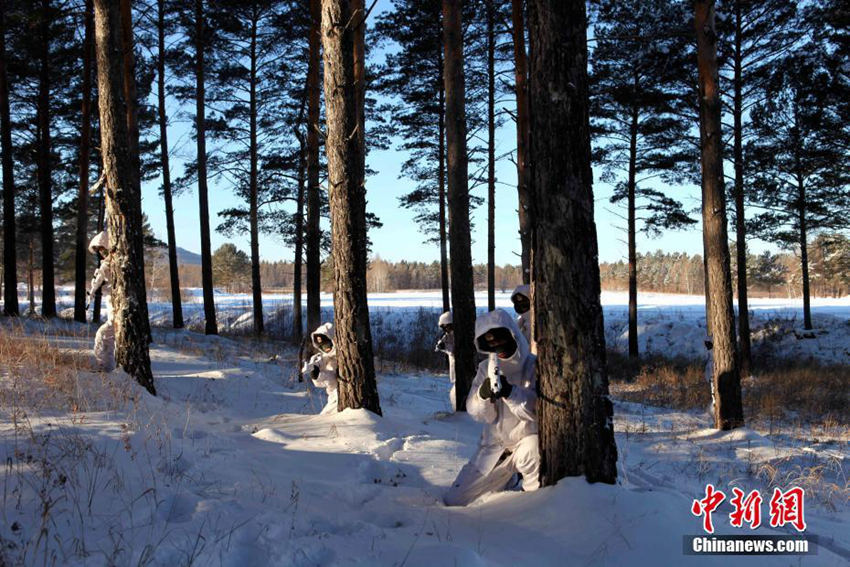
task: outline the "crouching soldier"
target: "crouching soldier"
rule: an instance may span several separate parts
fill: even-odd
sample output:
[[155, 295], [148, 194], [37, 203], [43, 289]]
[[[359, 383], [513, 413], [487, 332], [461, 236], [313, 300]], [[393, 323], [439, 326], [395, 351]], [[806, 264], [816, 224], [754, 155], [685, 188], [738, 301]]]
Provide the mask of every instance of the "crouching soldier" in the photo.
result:
[[100, 253], [101, 261], [93, 276], [90, 286], [89, 297], [93, 298], [97, 292], [101, 292], [103, 300], [107, 305], [107, 321], [100, 326], [95, 335], [94, 355], [98, 368], [105, 372], [111, 372], [115, 367], [115, 335], [112, 310], [110, 302], [112, 280], [114, 276], [114, 269], [108, 235], [104, 230], [93, 237], [88, 250], [93, 254]]
[[467, 411], [476, 420], [485, 423], [478, 450], [472, 460], [462, 468], [452, 486], [444, 496], [445, 505], [464, 506], [487, 492], [503, 490], [517, 472], [521, 477], [523, 490], [530, 491], [538, 489], [540, 461], [538, 445], [538, 425], [536, 411], [535, 365], [536, 357], [530, 353], [528, 344], [513, 318], [505, 310], [497, 309], [478, 317], [475, 328], [475, 344], [479, 352], [489, 355], [489, 359], [480, 363], [467, 400]]
[[435, 351], [444, 353], [447, 357], [449, 366], [449, 376], [451, 384], [450, 395], [452, 410], [456, 411], [455, 365], [453, 323], [452, 314], [449, 310], [440, 315], [438, 322], [439, 327], [443, 332], [435, 347]]
[[324, 387], [327, 394], [328, 400], [320, 415], [338, 412], [338, 392], [337, 363], [334, 339], [334, 329], [332, 323], [325, 323], [317, 328], [311, 335], [312, 343], [317, 353], [307, 361], [302, 369], [302, 374], [309, 377], [316, 387]]
[[530, 298], [530, 287], [527, 283], [517, 286], [511, 296], [511, 300], [517, 315], [516, 321], [518, 326], [526, 341], [530, 343], [531, 337], [531, 330], [530, 311], [531, 307]]

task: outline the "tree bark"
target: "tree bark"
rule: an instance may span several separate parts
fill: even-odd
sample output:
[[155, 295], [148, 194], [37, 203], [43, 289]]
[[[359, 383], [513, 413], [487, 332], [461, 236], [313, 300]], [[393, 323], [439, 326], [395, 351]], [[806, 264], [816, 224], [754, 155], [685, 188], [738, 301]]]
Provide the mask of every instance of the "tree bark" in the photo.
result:
[[699, 111], [702, 146], [701, 151], [703, 206], [703, 224], [707, 270], [710, 326], [714, 345], [713, 349], [715, 402], [715, 426], [719, 429], [729, 430], [743, 425], [740, 379], [737, 356], [730, 262], [722, 159], [723, 143], [721, 132], [721, 107], [719, 90], [714, 12], [714, 0], [696, 0], [694, 4], [699, 80]]
[[202, 280], [205, 321], [205, 335], [218, 335], [217, 327], [213, 285], [207, 177], [207, 164], [205, 120], [205, 47], [204, 36], [205, 32], [203, 0], [195, 0], [195, 43], [196, 107], [197, 167], [201, 241]]
[[456, 411], [466, 411], [466, 401], [476, 370], [474, 342], [474, 331], [476, 314], [474, 297], [469, 214], [468, 167], [467, 158], [464, 71], [461, 0], [442, 0], [444, 58], [444, 82], [446, 105], [447, 170], [451, 288], [455, 341]]
[[807, 231], [807, 225], [806, 212], [807, 206], [805, 185], [802, 178], [798, 178], [798, 217], [800, 240], [802, 283], [804, 330], [810, 330], [813, 328], [811, 315], [809, 265], [808, 258]]
[[28, 271], [28, 302], [29, 306], [28, 310], [29, 314], [35, 314], [34, 280], [34, 267], [35, 263], [34, 254], [34, 240], [32, 235], [29, 240]]
[[111, 283], [113, 318], [115, 328], [116, 362], [130, 375], [151, 393], [155, 393], [148, 348], [149, 330], [146, 312], [142, 307], [147, 305], [145, 289], [142, 215], [134, 168], [131, 137], [126, 122], [127, 103], [121, 82], [126, 78], [122, 48], [126, 51], [127, 44], [122, 42], [122, 17], [117, 4], [108, 0], [95, 0], [95, 21], [101, 137], [104, 172], [106, 176], [106, 207], [113, 271]]
[[487, 58], [488, 80], [488, 100], [487, 104], [488, 122], [488, 253], [487, 276], [488, 306], [489, 311], [495, 310], [495, 178], [495, 29], [495, 18], [493, 2], [487, 2]]
[[249, 151], [250, 167], [249, 180], [250, 202], [249, 206], [250, 226], [250, 239], [253, 315], [253, 328], [255, 335], [263, 334], [264, 328], [262, 301], [262, 291], [260, 271], [259, 242], [258, 199], [258, 152], [257, 129], [257, 95], [256, 91], [257, 75], [257, 20], [259, 15], [254, 11], [252, 21], [250, 47], [250, 59], [249, 126]]
[[639, 358], [637, 311], [637, 266], [636, 243], [636, 175], [637, 143], [638, 120], [639, 116], [637, 106], [635, 106], [632, 112], [630, 128], [630, 139], [627, 206], [628, 210], [628, 225], [629, 303], [628, 310], [629, 314], [628, 331], [629, 358], [635, 360]]
[[85, 22], [83, 46], [83, 64], [80, 157], [79, 169], [80, 181], [77, 202], [77, 212], [75, 242], [75, 294], [74, 317], [75, 321], [85, 323], [87, 319], [86, 304], [86, 280], [88, 221], [88, 203], [91, 132], [91, 121], [92, 62], [94, 38], [93, 5], [91, 0], [85, 0]]
[[734, 76], [733, 114], [734, 118], [734, 157], [735, 179], [734, 187], [735, 203], [738, 309], [738, 330], [740, 354], [740, 373], [745, 376], [749, 375], [751, 364], [751, 343], [748, 304], [747, 277], [747, 251], [744, 206], [744, 166], [742, 144], [743, 135], [742, 116], [743, 112], [742, 107], [743, 90], [742, 77], [742, 42], [741, 1], [736, 0], [734, 5], [735, 15]]
[[533, 230], [531, 263], [537, 351], [538, 405], [542, 484], [552, 485], [565, 476], [585, 475], [588, 481], [612, 483], [616, 480], [616, 449], [608, 387], [596, 233], [591, 173], [585, 1], [581, 0], [533, 0], [529, 3], [530, 65], [531, 155], [532, 168], [531, 197]]
[[[131, 0], [120, 0], [122, 50], [124, 62], [123, 69], [123, 86], [126, 111], [127, 128], [132, 170], [131, 171], [136, 190], [133, 197], [137, 199], [136, 207], [141, 211], [141, 173], [140, 134], [138, 124], [138, 100], [135, 67], [135, 58]], [[153, 341], [150, 329], [147, 301], [139, 306], [143, 314], [144, 330], [149, 344]], [[142, 274], [145, 266], [142, 266]]]
[[528, 75], [525, 44], [525, 28], [523, 10], [523, 0], [512, 0], [512, 26], [515, 69], [515, 81], [517, 112], [516, 124], [517, 138], [517, 170], [518, 210], [520, 230], [521, 250], [522, 280], [524, 284], [530, 284], [530, 246], [531, 228], [529, 210], [529, 170], [528, 157], [530, 146], [530, 134], [528, 88]]
[[303, 253], [304, 241], [304, 204], [305, 194], [307, 153], [305, 136], [297, 131], [303, 122], [304, 108], [306, 104], [306, 95], [302, 102], [300, 118], [296, 127], [296, 136], [299, 142], [298, 184], [295, 223], [296, 227], [294, 261], [293, 288], [293, 338], [295, 342], [300, 344], [303, 339], [302, 286]]
[[366, 289], [366, 232], [363, 136], [358, 134], [362, 118], [357, 81], [356, 61], [357, 7], [357, 0], [322, 0], [322, 38], [324, 57], [324, 85], [327, 120], [327, 135], [328, 179], [331, 217], [333, 266], [335, 286], [334, 303], [335, 331], [339, 381], [339, 409], [364, 408], [377, 414], [381, 414], [376, 382]]
[[158, 0], [158, 44], [159, 54], [157, 63], [158, 67], [158, 111], [160, 135], [161, 166], [163, 179], [163, 195], [165, 206], [167, 230], [169, 267], [173, 320], [173, 327], [177, 329], [184, 327], [182, 308], [182, 300], [180, 292], [179, 273], [174, 218], [167, 135], [166, 95], [165, 88], [165, 26], [164, 17], [165, 11], [164, 0]]
[[307, 84], [308, 107], [307, 144], [307, 214], [306, 237], [306, 261], [307, 321], [308, 333], [314, 331], [321, 323], [321, 250], [320, 212], [321, 204], [319, 177], [320, 172], [319, 153], [320, 83], [321, 0], [310, 0], [311, 23], [308, 41], [309, 48]]
[[446, 223], [446, 155], [445, 132], [445, 104], [443, 51], [441, 47], [439, 51], [438, 68], [439, 109], [438, 130], [439, 134], [438, 149], [438, 194], [439, 204], [438, 208], [439, 220], [440, 264], [441, 289], [442, 293], [443, 313], [451, 310], [450, 299], [450, 286], [449, 273], [448, 250], [447, 242], [448, 234]]
[[15, 203], [14, 166], [12, 156], [12, 148], [9, 91], [8, 77], [6, 63], [5, 39], [6, 33], [5, 4], [0, 2], [0, 150], [2, 152], [3, 200], [3, 269], [4, 297], [3, 314], [9, 316], [19, 316], [19, 308], [17, 292], [17, 251]]
[[132, 9], [130, 0], [120, 0], [122, 49], [124, 63], [123, 68], [123, 86], [126, 105], [126, 115], [129, 144], [134, 181], [139, 189], [139, 206], [141, 206], [141, 193], [140, 189], [141, 177], [141, 172], [139, 146], [138, 105], [137, 89], [135, 75], [135, 64], [132, 19]]
[[42, 316], [47, 317], [54, 317], [56, 313], [54, 277], [54, 253], [53, 206], [51, 162], [50, 105], [50, 70], [49, 66], [50, 56], [50, 0], [42, 0], [40, 18], [40, 65], [37, 107], [39, 139], [38, 146], [38, 168], [37, 177], [39, 189], [39, 203], [42, 256]]

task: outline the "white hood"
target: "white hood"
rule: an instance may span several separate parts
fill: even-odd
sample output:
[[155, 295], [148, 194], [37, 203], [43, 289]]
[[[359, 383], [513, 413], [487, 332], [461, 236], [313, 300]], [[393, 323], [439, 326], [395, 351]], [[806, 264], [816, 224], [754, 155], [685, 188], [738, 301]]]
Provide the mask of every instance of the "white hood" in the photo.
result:
[[327, 353], [331, 355], [335, 353], [336, 344], [333, 324], [329, 322], [321, 325], [311, 334], [311, 340], [313, 345], [317, 352], [324, 353], [319, 347], [315, 339], [316, 335], [326, 335], [332, 342], [333, 346], [332, 350]]
[[453, 324], [453, 319], [451, 311], [446, 311], [440, 315], [438, 322], [438, 326], [442, 326], [450, 324]]
[[476, 349], [483, 354], [490, 354], [479, 349], [478, 342], [480, 337], [490, 330], [498, 328], [505, 328], [509, 330], [517, 344], [517, 349], [511, 357], [506, 359], [499, 359], [500, 366], [505, 374], [511, 376], [520, 374], [530, 353], [529, 344], [521, 332], [514, 318], [502, 309], [497, 309], [479, 316], [476, 320], [475, 331], [475, 343]]
[[530, 284], [522, 284], [517, 286], [511, 295], [511, 301], [517, 295], [522, 295], [531, 300], [530, 289]]
[[91, 241], [88, 248], [89, 252], [93, 254], [96, 252], [95, 248], [100, 248], [104, 249], [108, 251], [110, 246], [109, 238], [106, 231], [101, 231], [93, 237]]

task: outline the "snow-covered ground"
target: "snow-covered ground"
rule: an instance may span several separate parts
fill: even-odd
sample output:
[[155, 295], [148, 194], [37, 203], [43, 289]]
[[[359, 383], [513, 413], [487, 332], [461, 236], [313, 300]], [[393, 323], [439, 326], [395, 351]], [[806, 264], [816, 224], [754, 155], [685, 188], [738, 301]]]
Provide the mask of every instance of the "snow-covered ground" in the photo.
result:
[[[812, 298], [814, 331], [803, 331], [802, 300], [785, 298], [751, 298], [749, 303], [754, 344], [764, 355], [799, 359], [815, 358], [822, 363], [850, 364], [850, 296], [842, 298]], [[699, 296], [653, 293], [639, 293], [638, 300], [639, 347], [641, 352], [698, 359], [704, 356], [703, 338], [705, 334], [704, 298]], [[437, 320], [443, 308], [440, 291], [410, 291], [393, 293], [371, 293], [368, 300], [372, 318], [373, 336], [381, 354], [391, 355], [395, 351], [407, 355], [413, 346], [434, 342], [438, 334]], [[604, 312], [607, 347], [622, 352], [628, 352], [628, 296], [626, 292], [603, 291], [601, 298]], [[217, 293], [215, 298], [219, 325], [222, 331], [250, 330], [252, 323], [251, 298], [249, 294], [231, 294]], [[267, 330], [278, 336], [290, 336], [292, 325], [292, 296], [280, 294], [264, 294], [263, 299]], [[184, 319], [190, 328], [203, 329], [203, 310], [201, 290], [192, 288], [184, 292], [193, 300], [184, 304]], [[149, 309], [153, 324], [168, 327], [171, 321], [171, 303], [152, 302]], [[322, 294], [323, 320], [332, 320], [333, 302], [331, 294]], [[498, 292], [496, 306], [511, 310], [510, 292]], [[486, 292], [476, 292], [476, 302], [481, 310], [487, 303]]]
[[[54, 402], [31, 384], [11, 384], [15, 363], [0, 361], [0, 385], [5, 393], [0, 413], [3, 493], [0, 562], [12, 565], [539, 565], [847, 565], [850, 560], [847, 423], [828, 429], [796, 424], [773, 433], [743, 429], [726, 433], [713, 431], [707, 412], [688, 413], [614, 401], [619, 478], [616, 485], [591, 485], [576, 477], [533, 493], [509, 492], [487, 495], [466, 508], [443, 507], [440, 497], [476, 447], [481, 427], [464, 415], [449, 415], [447, 376], [427, 374], [382, 374], [378, 376], [383, 418], [355, 409], [329, 416], [317, 416], [323, 396], [297, 381], [293, 350], [270, 362], [276, 345], [157, 329], [151, 354], [159, 397], [150, 397], [119, 371], [104, 377], [80, 370], [70, 401]], [[807, 534], [820, 537], [816, 556], [695, 557], [683, 555], [683, 535], [700, 535], [702, 522], [689, 511], [709, 482], [731, 495], [732, 486], [769, 493], [773, 486], [805, 485]], [[61, 321], [46, 324], [29, 321], [17, 332], [15, 340], [44, 339], [84, 361], [92, 333]], [[674, 310], [643, 306], [644, 325], [655, 317], [659, 325], [698, 319], [699, 305], [682, 302]], [[713, 516], [718, 534], [750, 534], [730, 526], [728, 499]], [[763, 525], [752, 533], [759, 535], [796, 533], [768, 527], [766, 501]], [[0, 321], [0, 332], [13, 333], [9, 321]], [[622, 307], [607, 305], [606, 316]], [[846, 318], [846, 303], [836, 313]]]

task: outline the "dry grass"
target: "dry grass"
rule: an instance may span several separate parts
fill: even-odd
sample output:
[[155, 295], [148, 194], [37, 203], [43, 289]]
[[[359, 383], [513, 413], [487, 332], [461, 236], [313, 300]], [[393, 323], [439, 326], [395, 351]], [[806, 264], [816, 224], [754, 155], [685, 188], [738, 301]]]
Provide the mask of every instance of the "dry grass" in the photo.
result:
[[90, 348], [91, 340], [88, 327], [80, 327], [75, 335], [74, 330], [63, 329], [58, 333], [51, 329], [51, 337], [60, 336], [69, 339], [61, 342], [70, 346], [59, 346], [45, 334], [38, 336], [31, 335], [20, 325], [6, 325], [0, 329], [0, 408], [22, 412], [58, 411], [75, 413], [85, 411], [123, 407], [131, 395], [122, 385], [111, 377], [96, 370]]
[[820, 365], [814, 362], [798, 363], [787, 363], [762, 369], [744, 382], [744, 401], [746, 417], [750, 419], [765, 420], [770, 422], [786, 419], [796, 419], [808, 422], [831, 423], [850, 425], [850, 367], [837, 365]]
[[[782, 361], [762, 364], [741, 386], [746, 422], [774, 423], [781, 421], [798, 421], [811, 424], [821, 424], [825, 429], [846, 428], [850, 423], [850, 366], [820, 365], [813, 361], [799, 362]], [[619, 353], [609, 353], [609, 372], [612, 394], [623, 400], [682, 410], [705, 408], [710, 404], [710, 389], [704, 377], [703, 363], [679, 359], [647, 358], [636, 364]]]
[[608, 352], [608, 362], [611, 394], [626, 401], [655, 406], [687, 410], [707, 407], [710, 403], [710, 391], [704, 377], [704, 369], [702, 365], [685, 359], [670, 360], [659, 357], [646, 358], [637, 363], [618, 353]]

